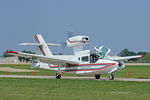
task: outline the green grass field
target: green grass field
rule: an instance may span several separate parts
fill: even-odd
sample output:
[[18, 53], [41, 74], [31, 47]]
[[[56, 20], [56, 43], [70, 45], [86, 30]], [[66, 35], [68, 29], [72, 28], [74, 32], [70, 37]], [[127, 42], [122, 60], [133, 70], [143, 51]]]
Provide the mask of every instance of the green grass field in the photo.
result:
[[147, 79], [145, 78], [150, 78], [150, 66], [148, 65], [133, 65], [135, 66], [131, 65], [133, 66], [127, 66], [123, 69], [122, 70], [117, 72], [114, 74], [116, 78], [117, 77], [126, 77], [127, 72], [129, 72], [129, 78], [142, 78]]
[[[101, 100], [99, 99], [106, 100], [142, 100], [149, 100], [150, 96], [149, 94], [150, 92], [150, 82], [133, 82], [117, 81], [113, 81], [107, 80], [109, 81], [99, 80], [87, 80], [67, 79], [60, 79], [62, 80], [54, 79], [23, 79], [17, 78], [19, 79], [11, 78], [0, 78], [0, 100], [92, 100], [90, 99], [97, 100]], [[127, 66], [126, 68], [120, 71], [115, 73], [115, 77], [126, 77], [126, 72], [129, 72], [129, 78], [150, 78], [150, 66]], [[47, 70], [43, 69], [36, 69], [34, 70], [38, 70], [41, 72], [35, 72], [34, 75], [45, 75], [54, 76], [56, 72], [54, 71]], [[30, 69], [29, 66], [31, 65], [18, 65], [8, 64], [10, 65], [5, 64], [1, 64], [0, 67], [7, 67], [23, 69]], [[8, 72], [8, 75], [31, 75], [31, 73], [29, 72]], [[62, 75], [67, 76], [76, 76], [73, 74], [65, 74], [65, 73]], [[4, 72], [0, 72], [0, 75], [4, 75], [6, 73]], [[108, 75], [102, 75], [105, 77]]]
[[130, 82], [112, 81], [92, 80], [83, 80], [63, 79], [59, 80], [53, 79], [24, 79], [4, 78], [0, 78], [0, 100], [102, 100], [149, 100], [150, 98], [150, 94], [149, 96], [150, 90], [150, 82]]

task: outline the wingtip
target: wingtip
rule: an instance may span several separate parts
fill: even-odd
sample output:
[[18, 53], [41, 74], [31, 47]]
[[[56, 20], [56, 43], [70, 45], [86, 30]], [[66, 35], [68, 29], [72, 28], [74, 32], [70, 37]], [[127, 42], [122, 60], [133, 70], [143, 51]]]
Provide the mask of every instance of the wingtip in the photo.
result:
[[141, 55], [141, 57], [145, 57], [145, 55]]

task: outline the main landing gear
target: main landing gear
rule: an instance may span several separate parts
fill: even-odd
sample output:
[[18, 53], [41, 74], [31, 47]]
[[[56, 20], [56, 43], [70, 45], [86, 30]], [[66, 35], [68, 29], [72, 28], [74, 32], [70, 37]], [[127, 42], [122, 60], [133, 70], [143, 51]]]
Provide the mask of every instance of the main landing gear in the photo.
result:
[[61, 68], [61, 64], [59, 64], [58, 72], [56, 74], [56, 79], [60, 79], [62, 75]]
[[109, 77], [110, 80], [113, 80], [114, 79], [114, 75], [112, 74], [110, 74]]
[[[112, 74], [110, 74], [109, 77], [110, 80], [113, 80], [114, 79], [114, 75]], [[95, 79], [100, 79], [100, 74], [96, 75], [95, 74]]]
[[63, 72], [57, 72], [56, 75], [56, 79], [60, 79], [62, 75], [61, 73]]
[[96, 75], [95, 74], [95, 79], [100, 79], [100, 74]]

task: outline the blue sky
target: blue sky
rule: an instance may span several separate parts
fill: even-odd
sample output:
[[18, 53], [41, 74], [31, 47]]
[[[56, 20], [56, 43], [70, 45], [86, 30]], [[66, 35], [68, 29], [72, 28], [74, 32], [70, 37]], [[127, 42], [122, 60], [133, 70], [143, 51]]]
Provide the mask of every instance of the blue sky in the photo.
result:
[[[105, 46], [111, 48], [112, 52], [110, 54], [115, 55], [125, 48], [127, 48], [132, 51], [136, 52], [141, 51], [150, 51], [150, 14], [149, 12], [150, 8], [149, 3], [150, 5], [150, 0], [0, 0], [0, 54], [2, 55], [3, 52], [8, 49], [9, 50], [11, 49], [16, 51], [29, 50], [34, 51], [33, 47], [26, 46], [24, 47], [17, 44], [24, 42], [35, 42], [34, 33], [41, 33], [47, 42], [59, 43], [65, 40], [67, 31], [70, 31], [74, 33], [74, 35], [86, 35], [90, 36], [90, 43], [84, 48], [87, 49], [93, 50], [94, 46]], [[55, 47], [51, 49], [55, 53], [62, 52], [66, 54], [68, 53], [71, 54], [73, 49], [67, 48], [63, 49]]]

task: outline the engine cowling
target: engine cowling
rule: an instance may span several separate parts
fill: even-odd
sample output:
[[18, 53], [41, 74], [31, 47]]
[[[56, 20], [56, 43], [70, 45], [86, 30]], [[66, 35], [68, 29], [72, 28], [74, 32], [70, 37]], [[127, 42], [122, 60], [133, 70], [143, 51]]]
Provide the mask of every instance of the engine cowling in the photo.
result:
[[82, 46], [88, 44], [89, 42], [89, 37], [87, 36], [77, 36], [69, 38], [66, 40], [66, 42], [67, 46], [70, 47]]

